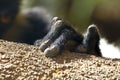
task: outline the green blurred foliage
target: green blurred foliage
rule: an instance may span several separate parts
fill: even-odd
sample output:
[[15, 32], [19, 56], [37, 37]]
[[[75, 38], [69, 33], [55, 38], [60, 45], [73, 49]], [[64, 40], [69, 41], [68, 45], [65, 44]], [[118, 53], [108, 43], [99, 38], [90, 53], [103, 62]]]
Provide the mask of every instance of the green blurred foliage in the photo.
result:
[[[97, 7], [99, 6], [98, 10], [99, 9], [97, 13], [95, 13], [97, 16], [97, 18], [101, 18], [102, 21], [107, 20], [105, 21], [111, 20], [111, 22], [114, 21], [116, 21], [116, 19], [120, 20], [120, 16], [118, 15], [120, 12], [120, 4], [119, 6], [120, 0], [23, 0], [23, 8], [26, 8], [35, 6], [39, 6], [47, 9], [47, 11], [51, 14], [55, 16], [61, 17], [63, 19], [67, 21], [75, 27], [75, 29], [79, 32], [84, 32], [88, 26], [89, 25], [91, 24], [91, 17], [93, 16], [93, 12], [96, 10], [96, 6]], [[120, 40], [120, 39], [118, 39], [120, 34], [119, 30], [120, 26], [119, 26], [120, 24], [119, 24], [120, 22], [118, 22], [119, 25], [117, 26], [112, 25], [110, 30], [110, 26], [99, 27], [101, 33], [105, 33], [105, 35], [107, 35], [111, 36], [111, 34], [113, 34], [115, 35], [111, 37], [113, 38], [114, 36], [118, 37], [116, 39]], [[109, 24], [108, 22], [107, 24]]]
[[[89, 25], [90, 19], [92, 12], [96, 5], [103, 1], [104, 0], [23, 0], [23, 2], [26, 8], [27, 7], [40, 6], [46, 8], [48, 11], [49, 12], [53, 15], [56, 16], [58, 16], [68, 21], [74, 26], [75, 26], [77, 30], [82, 31]], [[72, 4], [69, 4], [70, 3]]]

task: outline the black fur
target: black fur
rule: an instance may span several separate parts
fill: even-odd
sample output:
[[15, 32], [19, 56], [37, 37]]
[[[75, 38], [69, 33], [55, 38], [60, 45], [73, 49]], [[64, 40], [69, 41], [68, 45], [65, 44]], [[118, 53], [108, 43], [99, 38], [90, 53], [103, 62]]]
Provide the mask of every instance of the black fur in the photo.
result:
[[[3, 34], [14, 24], [14, 20], [19, 10], [20, 0], [0, 0], [0, 38], [2, 35]], [[3, 17], [6, 17], [10, 19], [10, 22], [6, 24], [1, 21], [2, 16]]]

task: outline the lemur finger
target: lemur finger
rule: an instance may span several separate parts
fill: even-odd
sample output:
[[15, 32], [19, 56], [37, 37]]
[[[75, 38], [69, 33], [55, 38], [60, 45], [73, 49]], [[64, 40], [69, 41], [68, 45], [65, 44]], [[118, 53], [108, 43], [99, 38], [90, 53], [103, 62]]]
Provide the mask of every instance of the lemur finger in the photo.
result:
[[83, 46], [87, 49], [87, 53], [96, 53], [96, 55], [100, 55], [101, 54], [99, 46], [100, 36], [99, 31], [96, 25], [92, 24], [94, 25], [90, 25], [87, 30], [86, 34], [85, 34], [83, 42]]
[[40, 46], [39, 46], [42, 51], [43, 51], [49, 46], [50, 46], [51, 43], [54, 42], [55, 39], [60, 35], [61, 31], [62, 30], [64, 26], [64, 22], [61, 20], [57, 20], [52, 26], [52, 27], [48, 34], [44, 37]]
[[60, 52], [61, 54], [61, 52], [64, 48], [64, 47], [67, 42], [68, 41], [72, 38], [71, 37], [72, 32], [69, 30], [66, 29], [62, 31], [60, 36], [55, 40], [56, 41], [49, 46], [51, 47], [46, 48], [44, 52], [45, 56], [49, 57], [53, 57], [59, 54]]

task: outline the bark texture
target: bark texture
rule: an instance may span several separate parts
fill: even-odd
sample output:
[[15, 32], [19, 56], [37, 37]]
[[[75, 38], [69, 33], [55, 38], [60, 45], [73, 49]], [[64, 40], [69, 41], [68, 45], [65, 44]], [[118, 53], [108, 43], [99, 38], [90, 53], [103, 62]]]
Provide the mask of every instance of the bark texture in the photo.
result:
[[77, 53], [73, 53], [71, 52], [65, 51], [60, 55], [54, 58], [49, 58], [45, 57], [43, 53], [36, 47], [29, 45], [19, 43], [9, 42], [1, 40], [0, 41], [0, 80], [119, 80], [120, 78], [120, 60], [114, 59], [108, 59], [97, 57], [96, 57], [93, 55], [89, 55]]

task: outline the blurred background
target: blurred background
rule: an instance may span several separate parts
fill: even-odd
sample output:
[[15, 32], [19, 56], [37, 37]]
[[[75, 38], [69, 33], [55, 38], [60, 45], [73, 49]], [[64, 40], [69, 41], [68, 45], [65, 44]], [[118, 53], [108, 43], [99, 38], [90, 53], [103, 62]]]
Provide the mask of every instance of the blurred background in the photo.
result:
[[81, 33], [85, 32], [85, 31], [90, 24], [96, 24], [100, 30], [100, 32], [103, 38], [104, 38], [111, 43], [115, 43], [118, 46], [120, 46], [120, 14], [120, 0], [23, 0], [23, 4], [22, 8], [28, 8], [36, 6], [39, 6], [45, 8], [51, 15], [60, 17], [67, 21], [71, 24], [72, 24], [75, 29], [79, 32]]

